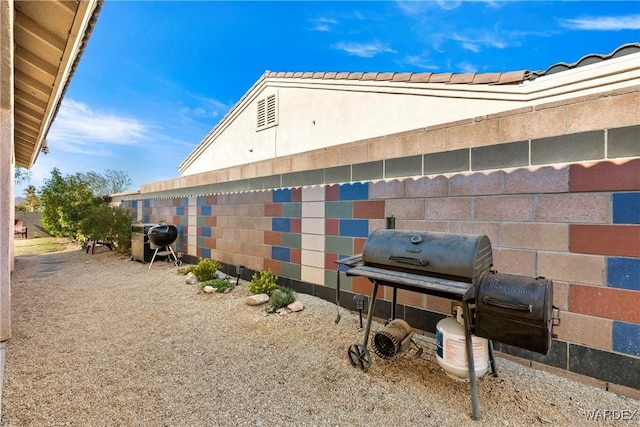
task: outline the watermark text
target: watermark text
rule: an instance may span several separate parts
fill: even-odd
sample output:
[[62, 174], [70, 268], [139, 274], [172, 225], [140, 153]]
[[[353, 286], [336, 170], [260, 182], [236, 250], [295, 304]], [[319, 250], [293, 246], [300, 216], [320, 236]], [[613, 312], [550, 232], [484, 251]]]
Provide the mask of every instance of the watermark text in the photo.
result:
[[583, 414], [586, 419], [592, 421], [631, 421], [636, 419], [640, 419], [640, 410], [629, 410], [607, 409], [594, 409], [592, 410], [584, 410]]

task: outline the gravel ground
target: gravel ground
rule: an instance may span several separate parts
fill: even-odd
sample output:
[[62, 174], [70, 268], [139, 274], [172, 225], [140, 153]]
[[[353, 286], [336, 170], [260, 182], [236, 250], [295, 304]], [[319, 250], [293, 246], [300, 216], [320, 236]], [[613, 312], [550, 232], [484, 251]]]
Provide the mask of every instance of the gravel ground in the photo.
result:
[[[468, 384], [448, 378], [435, 362], [433, 339], [419, 336], [418, 344], [425, 349], [421, 357], [413, 350], [389, 361], [374, 356], [368, 373], [351, 366], [346, 356], [348, 346], [362, 339], [357, 315], [342, 310], [342, 320], [335, 325], [336, 305], [305, 294], [298, 294], [306, 309], [285, 315], [267, 314], [263, 307], [250, 307], [243, 302], [248, 293], [246, 282], [228, 294], [201, 294], [196, 285], [188, 285], [172, 264], [161, 262], [149, 267], [102, 248], [90, 256], [79, 250], [43, 255], [18, 257], [12, 279], [13, 338], [8, 342], [1, 424], [5, 426], [405, 426], [531, 426], [640, 425], [640, 402], [498, 358], [499, 377], [485, 376], [478, 383], [482, 420], [471, 421]], [[588, 411], [599, 411], [600, 421], [589, 420]], [[612, 420], [615, 414], [626, 414], [627, 420]]]

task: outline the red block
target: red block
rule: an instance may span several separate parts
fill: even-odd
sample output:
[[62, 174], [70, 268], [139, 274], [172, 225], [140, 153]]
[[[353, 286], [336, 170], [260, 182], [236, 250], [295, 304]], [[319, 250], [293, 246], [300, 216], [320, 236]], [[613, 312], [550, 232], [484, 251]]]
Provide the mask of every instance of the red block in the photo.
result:
[[353, 201], [353, 218], [380, 219], [384, 218], [385, 214], [385, 201]]
[[625, 163], [607, 162], [603, 162], [587, 165], [571, 165], [569, 172], [569, 188], [571, 192], [594, 191], [617, 191], [640, 190], [640, 159], [634, 159]]
[[573, 253], [635, 257], [640, 257], [640, 226], [634, 225], [585, 225], [573, 224], [569, 226], [569, 250]]
[[300, 187], [296, 187], [291, 190], [291, 201], [294, 202], [301, 202], [302, 200], [302, 188]]
[[327, 252], [324, 256], [325, 263], [324, 268], [330, 270], [336, 270], [338, 266], [335, 262], [338, 258], [338, 255], [335, 253], [331, 253]]
[[336, 236], [340, 235], [339, 234], [339, 220], [337, 219], [325, 219], [325, 235]]
[[281, 262], [270, 259], [265, 259], [263, 265], [263, 269], [266, 270], [271, 270], [275, 275], [279, 276], [281, 273]]
[[640, 324], [640, 292], [636, 291], [595, 286], [588, 286], [571, 284], [569, 292], [569, 311], [575, 313], [580, 313], [598, 317]]
[[338, 184], [334, 184], [326, 187], [325, 192], [325, 200], [328, 201], [335, 201], [339, 200], [339, 186]]
[[290, 232], [293, 233], [300, 233], [301, 231], [301, 218], [291, 218], [290, 221]]
[[280, 217], [281, 215], [281, 204], [277, 203], [271, 203], [269, 204], [265, 204], [265, 208], [264, 215], [267, 217]]
[[268, 245], [280, 246], [281, 245], [282, 237], [282, 233], [278, 232], [268, 231], [264, 231], [264, 243]]
[[290, 251], [290, 262], [294, 264], [301, 264], [301, 249], [291, 248]]

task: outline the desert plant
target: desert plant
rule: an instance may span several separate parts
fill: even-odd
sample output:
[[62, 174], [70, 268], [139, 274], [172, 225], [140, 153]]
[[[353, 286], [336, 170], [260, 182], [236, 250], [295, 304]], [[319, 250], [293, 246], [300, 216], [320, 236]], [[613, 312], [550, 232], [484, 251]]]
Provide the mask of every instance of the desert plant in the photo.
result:
[[252, 276], [251, 281], [248, 287], [249, 291], [255, 294], [259, 294], [263, 293], [271, 296], [274, 291], [279, 287], [276, 282], [278, 278], [269, 270], [263, 270], [257, 274], [257, 272]]
[[222, 267], [218, 261], [211, 259], [206, 259], [200, 258], [199, 263], [194, 267], [193, 272], [199, 282], [202, 282], [212, 280], [216, 278], [216, 272]]
[[221, 293], [228, 289], [233, 287], [233, 284], [227, 279], [215, 279], [200, 283], [200, 289], [203, 290], [205, 286], [210, 286], [216, 289], [218, 291], [217, 292]]
[[196, 267], [196, 265], [189, 265], [187, 266], [181, 267], [177, 269], [177, 274], [183, 275], [187, 275], [189, 273], [193, 272], [193, 271]]
[[273, 309], [278, 309], [287, 306], [292, 303], [296, 300], [296, 296], [292, 290], [288, 288], [279, 287], [274, 290], [270, 298], [269, 302]]

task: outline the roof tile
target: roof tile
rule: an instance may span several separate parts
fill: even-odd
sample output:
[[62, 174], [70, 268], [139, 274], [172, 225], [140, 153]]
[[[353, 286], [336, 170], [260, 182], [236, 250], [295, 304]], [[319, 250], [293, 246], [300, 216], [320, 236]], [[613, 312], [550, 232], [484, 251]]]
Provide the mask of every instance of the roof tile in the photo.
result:
[[476, 74], [474, 73], [465, 73], [461, 74], [453, 74], [450, 79], [449, 82], [451, 84], [472, 83]]
[[446, 83], [450, 81], [453, 74], [451, 73], [438, 73], [436, 74], [431, 74], [431, 76], [429, 80], [430, 83]]

